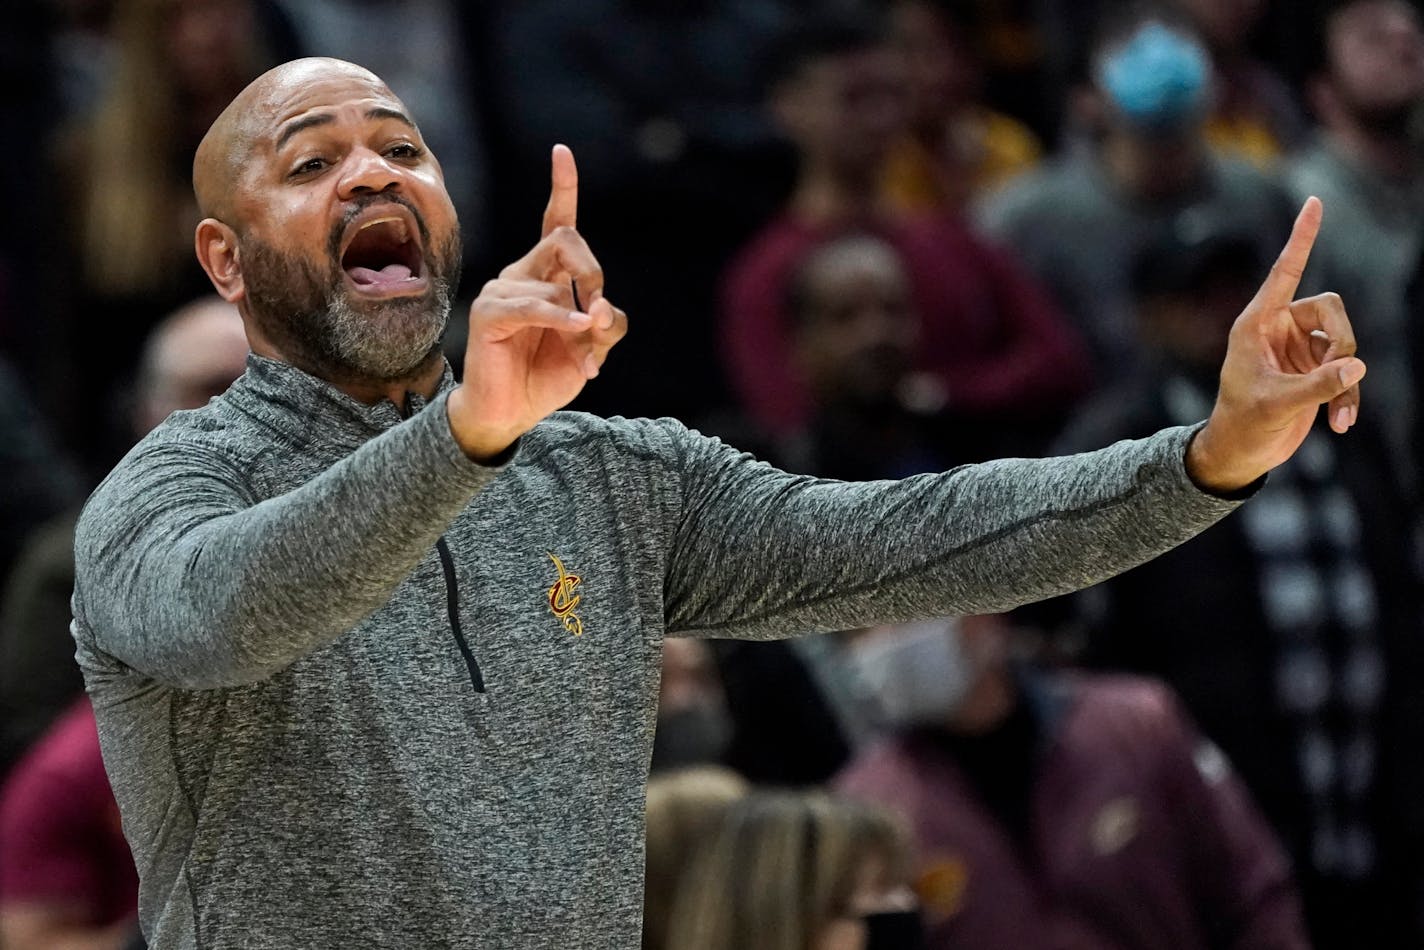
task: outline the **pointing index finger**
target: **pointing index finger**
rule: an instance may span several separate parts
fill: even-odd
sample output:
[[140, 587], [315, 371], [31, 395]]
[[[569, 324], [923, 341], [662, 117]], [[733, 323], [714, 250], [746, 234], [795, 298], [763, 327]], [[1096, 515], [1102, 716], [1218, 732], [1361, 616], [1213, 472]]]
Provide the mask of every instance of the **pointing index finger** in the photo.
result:
[[1306, 201], [1296, 219], [1289, 240], [1268, 274], [1257, 295], [1257, 302], [1269, 309], [1288, 306], [1293, 300], [1321, 225], [1323, 208], [1319, 199], [1311, 195]]
[[551, 159], [551, 187], [549, 200], [544, 213], [541, 237], [546, 237], [559, 227], [576, 227], [578, 190], [578, 175], [572, 152], [566, 145], [558, 144], [553, 147]]

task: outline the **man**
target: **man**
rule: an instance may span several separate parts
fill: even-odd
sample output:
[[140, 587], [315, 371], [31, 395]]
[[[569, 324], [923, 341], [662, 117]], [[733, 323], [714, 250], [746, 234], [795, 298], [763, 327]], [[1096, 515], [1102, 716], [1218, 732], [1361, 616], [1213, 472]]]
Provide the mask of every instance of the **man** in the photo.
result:
[[787, 38], [768, 88], [768, 108], [797, 153], [797, 180], [784, 208], [741, 248], [724, 275], [719, 336], [729, 376], [743, 410], [759, 425], [780, 438], [810, 422], [814, 396], [796, 374], [788, 373], [793, 320], [786, 304], [797, 271], [816, 246], [850, 231], [869, 231], [887, 240], [903, 260], [912, 293], [918, 337], [915, 366], [935, 377], [959, 415], [1008, 431], [1031, 426], [1037, 431], [1055, 431], [1068, 404], [1088, 388], [1087, 359], [1063, 316], [1012, 256], [981, 241], [958, 215], [946, 212], [907, 216], [888, 208], [881, 186], [891, 150], [907, 131], [901, 58], [875, 17], [833, 15], [814, 18]]
[[1108, 387], [1145, 371], [1143, 346], [1135, 323], [1128, 278], [1134, 249], [1151, 243], [1184, 220], [1196, 228], [1236, 227], [1253, 236], [1265, 254], [1274, 255], [1287, 221], [1288, 207], [1281, 189], [1266, 174], [1245, 163], [1213, 154], [1205, 132], [1212, 78], [1207, 50], [1189, 30], [1152, 14], [1136, 17], [1100, 35], [1089, 58], [1090, 71], [1081, 100], [1094, 128], [1093, 140], [1050, 164], [1020, 177], [987, 200], [978, 216], [986, 232], [1018, 253], [1029, 270], [1044, 283], [1088, 342], [1098, 383]]
[[666, 632], [757, 638], [947, 613], [992, 610], [1093, 582], [1174, 544], [1216, 520], [1305, 437], [1322, 400], [1342, 432], [1354, 417], [1363, 367], [1338, 297], [1290, 303], [1322, 210], [1310, 201], [1277, 268], [1234, 332], [1220, 400], [1208, 422], [1074, 459], [1000, 463], [896, 483], [821, 482], [778, 472], [675, 424], [552, 413], [580, 392], [626, 329], [626, 317], [603, 296], [603, 273], [575, 228], [577, 185], [571, 154], [558, 147], [542, 240], [485, 287], [472, 305], [463, 383], [454, 386], [439, 353], [459, 235], [438, 167], [402, 105], [372, 73], [343, 62], [318, 59], [293, 61], [259, 78], [217, 120], [195, 157], [198, 256], [220, 293], [242, 310], [254, 352], [246, 375], [208, 408], [170, 419], [129, 454], [93, 496], [78, 526], [74, 630], [113, 784], [141, 872], [140, 919], [153, 947], [326, 946], [631, 947], [639, 940], [643, 790], [651, 744], [660, 643]]
[[1220, 751], [1200, 738], [1169, 691], [1148, 679], [1058, 672], [1010, 662], [1013, 631], [1001, 616], [978, 616], [860, 632], [848, 646], [847, 658], [890, 734], [861, 753], [837, 781], [841, 790], [898, 811], [909, 824], [919, 853], [918, 885], [932, 948], [1090, 947], [1123, 950], [1232, 948], [1236, 950], [1302, 950], [1309, 946], [1287, 858]]
[[1397, 476], [1419, 488], [1415, 368], [1410, 357], [1417, 349], [1416, 312], [1410, 306], [1407, 290], [1424, 249], [1424, 130], [1424, 23], [1416, 6], [1404, 0], [1351, 0], [1336, 5], [1324, 20], [1317, 52], [1318, 66], [1308, 86], [1310, 102], [1320, 124], [1317, 142], [1286, 167], [1286, 183], [1294, 195], [1316, 194], [1341, 211], [1340, 228], [1332, 228], [1313, 256], [1307, 283], [1345, 292], [1359, 314], [1364, 314], [1375, 351], [1373, 387], [1385, 411], [1378, 416], [1397, 456]]

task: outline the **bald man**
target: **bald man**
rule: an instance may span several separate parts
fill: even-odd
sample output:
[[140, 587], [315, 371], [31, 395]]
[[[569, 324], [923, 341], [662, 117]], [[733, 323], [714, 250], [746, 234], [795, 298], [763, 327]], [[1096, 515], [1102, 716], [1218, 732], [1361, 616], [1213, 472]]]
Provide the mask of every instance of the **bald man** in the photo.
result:
[[664, 635], [774, 637], [954, 613], [990, 612], [1092, 583], [1169, 548], [1222, 517], [1265, 471], [1294, 452], [1325, 401], [1341, 431], [1353, 420], [1362, 368], [1339, 300], [1290, 301], [1322, 212], [1310, 201], [1280, 262], [1236, 326], [1211, 420], [1072, 459], [1007, 461], [894, 483], [823, 482], [778, 472], [670, 421], [629, 421], [558, 412], [597, 371], [627, 322], [603, 294], [603, 273], [575, 227], [577, 186], [571, 154], [557, 147], [542, 240], [482, 289], [471, 308], [463, 384], [455, 385], [438, 349], [459, 254], [455, 214], [413, 118], [376, 76], [344, 62], [302, 59], [261, 76], [220, 117], [197, 153], [194, 184], [206, 217], [196, 228], [196, 252], [219, 294], [239, 307], [254, 354], [243, 377], [204, 409], [174, 416], [144, 439], [95, 493], [79, 523], [74, 633], [123, 821], [141, 872], [140, 917], [152, 947], [634, 948], [639, 943], [644, 792]]

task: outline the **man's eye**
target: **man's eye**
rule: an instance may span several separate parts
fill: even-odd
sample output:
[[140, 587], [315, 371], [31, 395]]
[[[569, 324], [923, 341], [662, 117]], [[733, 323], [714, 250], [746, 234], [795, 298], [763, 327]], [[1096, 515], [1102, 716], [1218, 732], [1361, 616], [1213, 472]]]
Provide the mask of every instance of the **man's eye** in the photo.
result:
[[423, 154], [421, 149], [415, 145], [410, 143], [401, 143], [391, 147], [387, 153], [390, 157], [400, 160], [412, 160], [418, 158]]
[[301, 162], [293, 169], [292, 174], [296, 176], [315, 173], [326, 167], [326, 163], [324, 159], [320, 158], [310, 158]]

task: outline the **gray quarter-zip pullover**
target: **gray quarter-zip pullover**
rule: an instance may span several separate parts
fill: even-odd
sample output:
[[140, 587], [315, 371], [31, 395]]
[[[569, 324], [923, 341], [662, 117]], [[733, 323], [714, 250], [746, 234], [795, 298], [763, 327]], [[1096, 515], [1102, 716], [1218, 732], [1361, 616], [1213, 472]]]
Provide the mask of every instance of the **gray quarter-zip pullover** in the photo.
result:
[[661, 641], [666, 634], [766, 638], [938, 615], [995, 611], [1097, 582], [1191, 537], [1235, 506], [1196, 490], [1184, 472], [1188, 428], [1066, 459], [1001, 461], [897, 482], [841, 483], [785, 474], [676, 423], [557, 413], [525, 435], [502, 469], [472, 464], [452, 440], [442, 394], [429, 404], [365, 406], [292, 367], [253, 356], [246, 375], [204, 409], [176, 414], [139, 444], [96, 491], [78, 523], [74, 632], [115, 793], [141, 875], [140, 920], [153, 948], [636, 948], [640, 932], [644, 790], [652, 738]]

